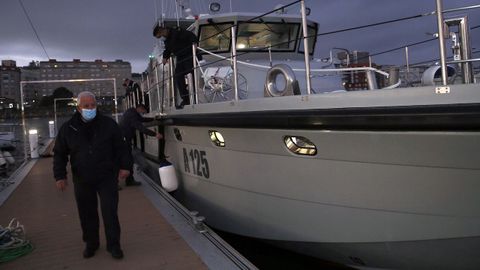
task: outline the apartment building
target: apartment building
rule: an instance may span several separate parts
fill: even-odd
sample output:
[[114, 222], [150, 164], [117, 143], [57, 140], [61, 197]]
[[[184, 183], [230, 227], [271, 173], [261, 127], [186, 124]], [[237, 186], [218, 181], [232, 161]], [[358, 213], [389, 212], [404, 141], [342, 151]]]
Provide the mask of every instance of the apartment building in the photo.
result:
[[114, 88], [113, 81], [104, 79], [116, 78], [117, 95], [124, 95], [125, 91], [122, 85], [123, 79], [131, 76], [131, 64], [122, 60], [108, 61], [99, 60], [91, 61], [82, 61], [79, 59], [73, 59], [73, 61], [59, 61], [52, 59], [48, 61], [44, 61], [39, 63], [40, 80], [68, 80], [87, 79], [92, 80], [87, 82], [49, 83], [41, 84], [38, 90], [41, 95], [51, 95], [54, 89], [62, 86], [71, 90], [75, 95], [86, 90], [94, 92], [98, 96], [114, 96]]
[[16, 61], [10, 60], [2, 60], [0, 68], [0, 97], [18, 101], [20, 100], [20, 69], [16, 65]]

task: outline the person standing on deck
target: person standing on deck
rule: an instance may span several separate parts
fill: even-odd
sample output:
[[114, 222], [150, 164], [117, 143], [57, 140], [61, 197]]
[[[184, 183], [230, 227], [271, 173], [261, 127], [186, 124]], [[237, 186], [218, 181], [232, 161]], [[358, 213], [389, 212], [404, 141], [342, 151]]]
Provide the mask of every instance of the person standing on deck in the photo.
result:
[[97, 113], [95, 94], [86, 91], [80, 93], [77, 99], [78, 103], [77, 110], [70, 120], [62, 125], [55, 141], [53, 170], [57, 188], [63, 192], [67, 187], [67, 162], [70, 160], [75, 195], [82, 231], [82, 238], [86, 245], [83, 254], [83, 258], [91, 258], [99, 247], [99, 224], [97, 195], [98, 195], [105, 229], [107, 248], [113, 258], [121, 259], [124, 255], [120, 245], [120, 226], [118, 218], [118, 179], [123, 180], [128, 177], [132, 162], [131, 157], [128, 153], [128, 149], [119, 127], [113, 119]]
[[[135, 130], [137, 130], [143, 134], [155, 137], [159, 140], [163, 138], [162, 134], [151, 130], [145, 127], [141, 122], [146, 122], [153, 121], [153, 118], [148, 118], [141, 116], [147, 112], [145, 105], [139, 104], [134, 108], [130, 108], [125, 111], [119, 124], [122, 131], [124, 137], [128, 145], [129, 154], [133, 161], [132, 152], [132, 148], [133, 140], [135, 136]], [[134, 180], [133, 175], [133, 165], [129, 168], [130, 174], [126, 180], [126, 186], [136, 186], [142, 184]]]
[[[175, 78], [175, 82], [180, 94], [182, 101], [176, 108], [183, 108], [184, 105], [190, 104], [190, 96], [185, 81], [185, 76], [189, 74], [193, 74], [193, 58], [192, 45], [198, 42], [197, 36], [190, 31], [179, 28], [168, 28], [163, 25], [157, 24], [153, 31], [153, 36], [157, 38], [164, 38], [165, 49], [163, 53], [163, 58], [162, 63], [166, 64], [173, 53], [176, 57]], [[198, 59], [201, 60], [201, 55], [198, 55]]]

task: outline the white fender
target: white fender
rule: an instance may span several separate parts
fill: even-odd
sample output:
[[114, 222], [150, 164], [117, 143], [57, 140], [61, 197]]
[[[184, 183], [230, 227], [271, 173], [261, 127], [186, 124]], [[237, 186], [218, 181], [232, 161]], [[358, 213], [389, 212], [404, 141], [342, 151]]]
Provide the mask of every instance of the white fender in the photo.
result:
[[164, 163], [160, 165], [162, 166], [159, 168], [159, 172], [161, 184], [164, 189], [169, 192], [171, 192], [177, 189], [178, 187], [178, 180], [176, 174], [175, 168], [174, 167], [171, 163], [167, 162]]
[[4, 152], [2, 153], [6, 161], [10, 164], [15, 164], [15, 160], [13, 156], [12, 156], [10, 152], [6, 151], [2, 151]]

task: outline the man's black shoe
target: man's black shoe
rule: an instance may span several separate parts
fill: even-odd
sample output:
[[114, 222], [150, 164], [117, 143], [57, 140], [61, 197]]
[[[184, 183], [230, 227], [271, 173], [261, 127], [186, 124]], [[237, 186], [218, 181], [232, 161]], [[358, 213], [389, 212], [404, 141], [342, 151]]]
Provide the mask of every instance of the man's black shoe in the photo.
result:
[[134, 181], [126, 181], [126, 186], [137, 186], [141, 185], [141, 182], [136, 181], [132, 180]]
[[122, 259], [124, 256], [123, 251], [118, 247], [114, 248], [108, 251], [110, 252], [112, 257], [116, 259]]
[[84, 251], [83, 252], [83, 257], [86, 258], [90, 258], [94, 256], [96, 251], [98, 248], [99, 247], [95, 248], [92, 248], [86, 247]]

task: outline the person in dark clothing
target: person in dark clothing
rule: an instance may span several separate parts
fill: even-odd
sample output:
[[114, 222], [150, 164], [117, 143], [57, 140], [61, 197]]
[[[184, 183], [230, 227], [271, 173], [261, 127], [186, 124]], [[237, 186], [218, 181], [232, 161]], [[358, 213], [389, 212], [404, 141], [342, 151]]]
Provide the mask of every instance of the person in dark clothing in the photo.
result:
[[144, 102], [148, 104], [148, 95], [144, 94], [143, 94], [138, 83], [128, 78], [125, 78], [123, 84], [122, 84], [125, 88], [125, 95], [126, 97], [130, 96], [130, 95], [134, 97], [136, 104], [140, 104]]
[[128, 153], [127, 145], [116, 122], [111, 118], [96, 113], [96, 101], [93, 93], [85, 91], [79, 94], [77, 99], [78, 103], [77, 112], [60, 129], [55, 142], [53, 170], [57, 188], [63, 192], [67, 186], [67, 172], [66, 167], [69, 160], [71, 167], [75, 195], [83, 236], [83, 241], [87, 244], [83, 253], [84, 259], [94, 256], [96, 251], [99, 247], [99, 224], [97, 194], [99, 198], [106, 236], [107, 249], [115, 259], [123, 259], [123, 252], [120, 245], [120, 226], [117, 213], [118, 207], [118, 179], [123, 180], [128, 176], [132, 162], [131, 157]]
[[[129, 154], [133, 160], [132, 153], [132, 147], [133, 139], [135, 136], [135, 130], [139, 131], [143, 134], [156, 137], [158, 139], [162, 139], [163, 137], [161, 133], [155, 132], [145, 127], [142, 122], [154, 121], [152, 118], [145, 118], [141, 115], [147, 112], [146, 108], [143, 104], [139, 104], [134, 108], [130, 108], [125, 111], [120, 122], [120, 128], [126, 141], [128, 145]], [[129, 168], [130, 174], [126, 180], [126, 186], [134, 186], [142, 184], [134, 180], [133, 175], [133, 165]]]
[[[180, 104], [177, 108], [183, 108], [184, 105], [190, 104], [190, 96], [185, 81], [185, 76], [189, 74], [193, 74], [193, 58], [192, 45], [199, 42], [195, 34], [189, 31], [183, 29], [169, 28], [158, 24], [154, 29], [153, 34], [156, 38], [165, 38], [164, 42], [165, 46], [162, 63], [165, 65], [172, 54], [176, 55], [175, 81], [179, 91], [182, 100]], [[198, 55], [199, 60], [201, 60], [201, 55]]]

